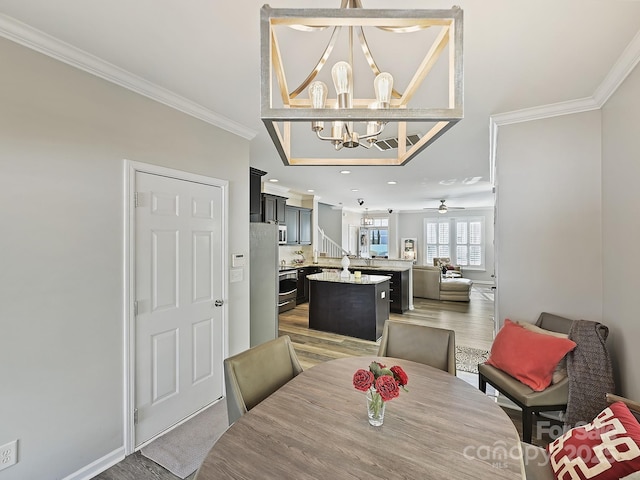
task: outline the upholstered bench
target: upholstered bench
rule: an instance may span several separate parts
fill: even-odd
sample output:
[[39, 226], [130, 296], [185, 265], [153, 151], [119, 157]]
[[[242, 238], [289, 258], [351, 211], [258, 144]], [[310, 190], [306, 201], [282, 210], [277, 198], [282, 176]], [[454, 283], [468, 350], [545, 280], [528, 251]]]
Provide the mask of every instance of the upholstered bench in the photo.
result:
[[442, 278], [440, 285], [440, 300], [461, 301], [469, 301], [472, 284], [471, 279], [459, 278]]
[[470, 299], [470, 293], [473, 282], [469, 279], [461, 278], [442, 278], [442, 272], [438, 267], [424, 266], [413, 266], [413, 293], [414, 297], [433, 299], [437, 300], [464, 301], [468, 302]]

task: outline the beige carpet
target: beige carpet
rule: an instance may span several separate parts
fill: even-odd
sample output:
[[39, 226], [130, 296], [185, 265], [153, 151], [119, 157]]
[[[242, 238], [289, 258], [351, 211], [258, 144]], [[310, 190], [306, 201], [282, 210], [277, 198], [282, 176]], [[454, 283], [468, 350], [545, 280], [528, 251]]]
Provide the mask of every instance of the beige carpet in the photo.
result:
[[478, 373], [477, 364], [485, 362], [489, 355], [489, 351], [463, 346], [456, 346], [456, 366], [457, 370], [472, 373]]
[[215, 404], [141, 449], [142, 454], [184, 480], [198, 468], [214, 444], [228, 427], [228, 421], [226, 403], [224, 398]]

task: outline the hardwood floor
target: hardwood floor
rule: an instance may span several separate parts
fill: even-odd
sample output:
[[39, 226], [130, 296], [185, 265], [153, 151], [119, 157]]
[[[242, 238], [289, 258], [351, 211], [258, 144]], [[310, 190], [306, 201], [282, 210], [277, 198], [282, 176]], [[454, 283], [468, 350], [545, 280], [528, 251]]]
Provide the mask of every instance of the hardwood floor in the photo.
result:
[[[395, 318], [415, 323], [450, 329], [456, 331], [456, 344], [482, 349], [489, 350], [493, 339], [494, 323], [493, 295], [488, 288], [474, 286], [471, 293], [471, 303], [442, 301], [414, 298], [414, 310], [401, 314], [391, 314], [391, 318]], [[303, 304], [279, 315], [279, 327], [280, 335], [286, 334], [290, 336], [299, 359], [305, 369], [324, 361], [350, 356], [376, 354], [378, 347], [377, 343], [340, 335], [311, 330], [308, 327], [308, 304]], [[177, 477], [137, 452], [95, 478], [102, 480], [177, 480]], [[520, 433], [521, 416], [518, 411], [505, 409]], [[534, 442], [542, 446], [548, 443], [548, 437]], [[193, 480], [195, 473], [186, 479]]]
[[[489, 350], [493, 339], [494, 325], [494, 306], [492, 292], [484, 287], [473, 287], [470, 302], [442, 301], [414, 298], [414, 309], [401, 314], [391, 313], [390, 318], [413, 323], [454, 330], [456, 334], [456, 344], [485, 350]], [[346, 356], [376, 354], [378, 346], [376, 342], [308, 329], [308, 304], [303, 304], [279, 315], [279, 329], [280, 335], [286, 334], [290, 336], [303, 368], [308, 368], [321, 362]]]

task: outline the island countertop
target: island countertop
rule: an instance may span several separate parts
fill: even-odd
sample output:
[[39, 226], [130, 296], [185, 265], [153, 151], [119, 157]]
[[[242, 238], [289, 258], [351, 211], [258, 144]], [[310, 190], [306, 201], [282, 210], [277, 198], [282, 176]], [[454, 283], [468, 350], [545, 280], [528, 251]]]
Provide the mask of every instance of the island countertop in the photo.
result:
[[381, 275], [369, 275], [363, 274], [360, 278], [356, 278], [352, 273], [349, 277], [341, 277], [339, 273], [329, 272], [323, 272], [310, 275], [307, 276], [307, 279], [311, 280], [329, 282], [351, 284], [363, 284], [368, 285], [381, 283], [390, 279], [392, 277]]

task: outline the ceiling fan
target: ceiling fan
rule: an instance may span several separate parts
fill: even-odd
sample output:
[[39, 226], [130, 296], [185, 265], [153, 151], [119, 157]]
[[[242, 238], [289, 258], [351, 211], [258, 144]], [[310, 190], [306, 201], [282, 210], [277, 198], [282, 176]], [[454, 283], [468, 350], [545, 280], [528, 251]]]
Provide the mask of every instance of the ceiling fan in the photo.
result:
[[425, 207], [425, 210], [428, 210], [437, 211], [442, 214], [446, 213], [450, 210], [462, 210], [465, 208], [463, 207], [450, 207], [445, 204], [445, 200], [441, 198], [440, 202], [442, 203], [436, 208], [431, 208]]

